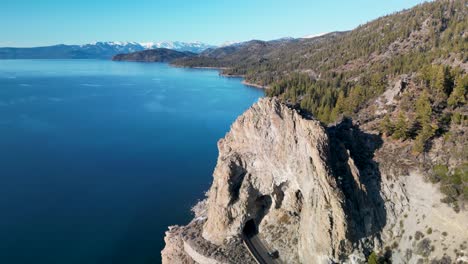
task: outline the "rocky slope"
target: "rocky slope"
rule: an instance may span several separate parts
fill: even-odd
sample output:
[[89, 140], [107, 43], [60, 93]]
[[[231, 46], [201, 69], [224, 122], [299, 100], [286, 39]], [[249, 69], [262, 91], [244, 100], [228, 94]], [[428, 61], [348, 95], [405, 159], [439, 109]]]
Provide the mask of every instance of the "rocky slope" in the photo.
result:
[[182, 52], [164, 48], [159, 48], [157, 49], [148, 50], [142, 51], [134, 52], [126, 54], [119, 54], [112, 57], [112, 61], [126, 61], [147, 62], [169, 62], [179, 58], [192, 57], [197, 54], [190, 52]]
[[279, 260], [284, 263], [317, 263], [348, 262], [363, 263], [372, 251], [395, 263], [427, 263], [431, 261], [467, 261], [465, 255], [468, 237], [467, 223], [468, 215], [465, 210], [458, 213], [439, 201], [442, 196], [435, 186], [424, 181], [423, 172], [416, 167], [396, 166], [383, 150], [381, 136], [363, 131], [347, 119], [332, 127], [325, 128], [313, 118], [305, 117], [274, 98], [261, 100], [238, 118], [227, 135], [218, 143], [219, 155], [213, 182], [205, 201], [196, 206], [196, 217], [188, 226], [171, 228], [166, 234], [166, 246], [162, 253], [163, 263], [255, 263], [242, 244], [243, 229], [248, 221], [253, 221], [258, 229], [258, 236], [269, 249], [278, 252]]

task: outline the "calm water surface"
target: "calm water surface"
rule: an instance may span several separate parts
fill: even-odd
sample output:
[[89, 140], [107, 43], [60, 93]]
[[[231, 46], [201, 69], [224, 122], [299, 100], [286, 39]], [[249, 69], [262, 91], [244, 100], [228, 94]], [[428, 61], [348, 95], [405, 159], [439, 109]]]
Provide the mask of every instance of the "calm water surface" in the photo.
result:
[[164, 245], [163, 237], [168, 225], [187, 223], [191, 217], [189, 209], [210, 185], [217, 155], [216, 143], [228, 130], [235, 118], [263, 95], [263, 91], [241, 85], [240, 80], [219, 77], [217, 71], [180, 69], [161, 64], [130, 63], [92, 60], [0, 60], [0, 264], [55, 264], [160, 263], [160, 251]]

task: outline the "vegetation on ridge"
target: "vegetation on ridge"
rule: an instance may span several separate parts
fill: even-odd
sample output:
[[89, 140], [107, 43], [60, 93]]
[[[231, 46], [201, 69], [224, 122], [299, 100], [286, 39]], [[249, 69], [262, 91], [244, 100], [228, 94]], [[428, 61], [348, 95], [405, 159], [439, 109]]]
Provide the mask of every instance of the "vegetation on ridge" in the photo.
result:
[[410, 9], [377, 19], [346, 33], [335, 33], [312, 39], [263, 42], [259, 41], [246, 42], [242, 47], [228, 47], [205, 52], [198, 56], [174, 61], [175, 65], [228, 67], [222, 71], [226, 75], [243, 75], [247, 81], [270, 87], [266, 92], [268, 96], [276, 96], [287, 102], [313, 114], [317, 118], [325, 123], [333, 122], [343, 115], [353, 117], [372, 100], [381, 95], [394, 81], [406, 76], [417, 86], [422, 93], [416, 104], [416, 108], [412, 107], [406, 111], [416, 112], [417, 119], [399, 118], [396, 124], [390, 124], [386, 118], [384, 133], [400, 140], [415, 139], [414, 151], [418, 153], [424, 150], [429, 139], [446, 129], [448, 119], [453, 118], [454, 122], [464, 124], [466, 117], [465, 111], [467, 83], [465, 70], [457, 65], [465, 65], [468, 61], [468, 21], [466, 0], [442, 0], [423, 4]]
[[[465, 129], [468, 123], [468, 109], [467, 104], [468, 76], [466, 72], [468, 68], [468, 9], [466, 0], [439, 0], [418, 5], [413, 8], [382, 17], [347, 32], [336, 32], [312, 39], [280, 40], [266, 42], [255, 40], [238, 45], [208, 50], [197, 56], [175, 60], [173, 64], [183, 66], [210, 66], [223, 68], [222, 74], [229, 76], [243, 76], [249, 82], [268, 87], [266, 95], [279, 97], [285, 102], [313, 115], [325, 124], [333, 123], [343, 117], [351, 117], [369, 129], [381, 131], [387, 142], [391, 141], [405, 153], [408, 145], [413, 160], [432, 149], [434, 142], [442, 142], [439, 148], [448, 146], [455, 149], [441, 155], [453, 160], [445, 177], [438, 177], [442, 190], [453, 204], [456, 199], [465, 197], [466, 185], [456, 167], [467, 161]], [[456, 184], [460, 176], [463, 184]]]

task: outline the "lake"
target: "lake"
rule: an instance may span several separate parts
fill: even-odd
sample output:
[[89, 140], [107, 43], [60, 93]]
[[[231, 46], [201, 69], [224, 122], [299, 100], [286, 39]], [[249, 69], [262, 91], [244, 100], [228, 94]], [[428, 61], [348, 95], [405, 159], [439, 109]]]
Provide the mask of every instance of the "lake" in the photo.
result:
[[93, 60], [0, 60], [0, 264], [77, 264], [160, 263], [160, 252], [164, 245], [164, 233], [169, 225], [186, 224], [191, 218], [190, 209], [210, 186], [217, 155], [217, 142], [229, 129], [231, 122], [264, 94], [262, 90], [242, 85], [240, 79], [220, 77], [217, 71], [175, 68], [159, 63], [136, 63]]

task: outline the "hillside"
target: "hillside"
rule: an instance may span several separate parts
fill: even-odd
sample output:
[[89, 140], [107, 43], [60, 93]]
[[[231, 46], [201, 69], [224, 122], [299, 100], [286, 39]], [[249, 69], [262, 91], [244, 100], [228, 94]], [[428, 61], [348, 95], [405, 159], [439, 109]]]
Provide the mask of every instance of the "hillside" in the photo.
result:
[[[211, 66], [225, 68], [221, 74], [245, 77], [246, 81], [268, 87], [266, 95], [279, 97], [283, 102], [317, 118], [325, 124], [330, 124], [349, 116], [367, 130], [382, 134], [389, 146], [400, 147], [401, 154], [419, 165], [426, 155], [433, 155], [433, 160], [423, 166], [431, 171], [433, 167], [441, 166], [444, 175], [435, 177], [434, 182], [442, 181], [452, 187], [442, 188], [449, 196], [448, 201], [454, 202], [459, 198], [468, 200], [468, 189], [466, 185], [468, 170], [467, 138], [465, 131], [468, 120], [467, 96], [468, 78], [467, 74], [468, 66], [468, 11], [466, 0], [441, 0], [418, 5], [413, 8], [382, 17], [347, 32], [336, 32], [313, 38], [272, 42], [252, 41], [236, 46], [208, 50], [195, 57], [176, 60], [172, 64], [186, 66]], [[433, 152], [444, 147], [454, 147], [454, 152], [433, 154]]]
[[197, 56], [175, 60], [174, 65], [192, 67], [219, 67], [225, 76], [242, 76], [249, 82], [267, 87], [266, 94], [273, 98], [262, 100], [238, 118], [225, 138], [218, 142], [219, 156], [212, 185], [206, 200], [195, 207], [196, 218], [185, 227], [172, 227], [166, 234], [166, 245], [162, 260], [169, 263], [183, 259], [221, 263], [234, 259], [244, 263], [255, 263], [242, 247], [248, 222], [256, 225], [256, 235], [270, 252], [276, 252], [283, 263], [457, 263], [468, 263], [466, 223], [468, 218], [468, 109], [467, 105], [468, 77], [468, 2], [464, 0], [439, 0], [418, 5], [413, 8], [382, 17], [347, 32], [336, 32], [309, 39], [286, 40], [277, 42], [252, 41], [233, 46], [207, 50]]
[[[345, 111], [336, 106], [340, 92], [347, 98], [360, 92], [359, 99], [355, 104], [361, 106], [366, 101], [377, 96], [390, 86], [392, 81], [402, 75], [416, 73], [425, 66], [433, 64], [442, 64], [467, 70], [466, 41], [468, 24], [466, 2], [462, 0], [450, 1], [446, 0], [422, 4], [410, 9], [377, 19], [348, 32], [327, 34], [316, 38], [295, 40], [276, 43], [257, 41], [247, 42], [240, 46], [207, 50], [196, 57], [173, 61], [175, 65], [192, 67], [205, 66], [228, 68], [222, 71], [226, 75], [243, 75], [248, 82], [271, 87], [268, 94], [272, 96], [279, 96], [291, 104], [301, 103], [301, 108], [311, 112], [325, 122], [333, 121]], [[356, 112], [358, 106], [345, 112]]]
[[135, 52], [126, 54], [119, 54], [112, 57], [112, 60], [117, 61], [125, 61], [146, 62], [169, 62], [177, 59], [195, 56], [197, 54], [190, 52], [181, 52], [169, 49], [159, 48], [160, 49], [155, 49]]
[[[322, 42], [340, 35], [344, 34], [344, 32], [333, 32], [319, 37], [307, 39], [291, 39], [289, 38], [269, 41], [253, 40], [223, 47], [207, 49], [196, 57], [183, 59], [174, 61], [172, 64], [179, 66], [194, 67], [211, 67], [230, 68], [222, 72], [226, 75], [246, 75], [246, 69], [250, 67], [254, 68], [258, 66], [262, 63], [266, 63], [269, 57], [284, 60], [281, 53], [286, 49], [300, 49], [305, 48], [317, 43]], [[264, 82], [256, 82], [259, 84], [267, 84]], [[253, 79], [246, 78], [251, 82]]]

